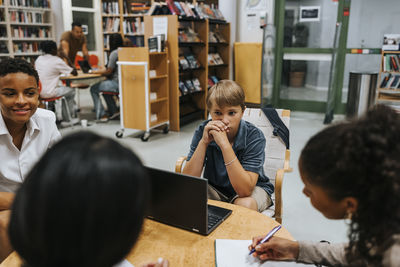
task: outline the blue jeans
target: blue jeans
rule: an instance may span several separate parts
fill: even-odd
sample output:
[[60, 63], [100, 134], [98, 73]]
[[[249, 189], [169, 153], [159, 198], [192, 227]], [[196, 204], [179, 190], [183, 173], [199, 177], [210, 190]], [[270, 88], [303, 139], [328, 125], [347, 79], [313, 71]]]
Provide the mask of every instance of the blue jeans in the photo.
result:
[[[105, 115], [105, 111], [100, 99], [100, 92], [119, 92], [118, 82], [113, 80], [106, 80], [95, 84], [91, 86], [90, 90], [94, 105], [97, 120], [101, 118], [101, 117]], [[110, 116], [111, 115], [118, 111], [118, 109], [112, 95], [103, 95], [105, 99]]]

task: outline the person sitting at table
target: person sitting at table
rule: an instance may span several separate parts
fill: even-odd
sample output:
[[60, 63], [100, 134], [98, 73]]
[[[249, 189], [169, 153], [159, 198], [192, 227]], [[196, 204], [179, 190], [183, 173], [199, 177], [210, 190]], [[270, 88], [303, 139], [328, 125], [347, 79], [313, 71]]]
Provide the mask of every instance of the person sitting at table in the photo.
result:
[[106, 122], [110, 119], [114, 119], [118, 117], [120, 113], [117, 107], [114, 99], [112, 95], [103, 94], [108, 108], [109, 118], [106, 114], [103, 106], [100, 99], [100, 92], [119, 92], [118, 71], [118, 67], [116, 63], [118, 60], [118, 48], [123, 46], [123, 40], [121, 34], [115, 33], [110, 35], [109, 40], [110, 53], [107, 66], [105, 69], [96, 70], [91, 73], [101, 74], [107, 77], [107, 80], [99, 82], [91, 86], [90, 90], [92, 97], [95, 109], [96, 116], [96, 120], [102, 122]]
[[24, 60], [20, 59], [7, 58], [0, 61], [0, 153], [1, 157], [0, 172], [0, 261], [6, 257], [11, 251], [6, 232], [6, 228], [8, 224], [9, 211], [15, 192], [27, 175], [32, 166], [36, 163], [45, 151], [61, 138], [61, 136], [55, 124], [55, 116], [53, 112], [38, 108], [39, 102], [39, 77], [36, 71], [31, 64]]
[[[10, 240], [13, 247], [27, 266], [82, 266], [111, 267], [121, 261], [131, 250], [141, 231], [146, 207], [149, 200], [149, 180], [146, 171], [138, 157], [130, 150], [113, 140], [90, 132], [83, 131], [67, 136], [49, 150], [33, 168], [17, 193], [13, 203], [9, 231]], [[148, 266], [168, 266], [168, 262], [164, 261], [156, 265], [152, 263]]]
[[313, 206], [329, 219], [347, 219], [349, 224], [349, 243], [339, 244], [330, 244], [326, 242], [317, 243], [300, 241], [292, 241], [275, 237], [262, 244], [258, 244], [262, 237], [255, 237], [249, 250], [255, 247], [256, 251], [253, 255], [258, 257], [262, 260], [293, 260], [298, 262], [336, 266], [400, 266], [400, 134], [400, 115], [387, 106], [377, 105], [363, 117], [353, 121], [340, 123], [322, 130], [310, 139], [302, 151], [299, 161], [299, 167], [301, 178], [304, 184], [303, 192], [310, 200]]
[[200, 177], [204, 166], [204, 177], [209, 180], [208, 198], [228, 202], [262, 212], [272, 204], [271, 195], [274, 189], [263, 169], [266, 141], [263, 133], [254, 125], [242, 119], [245, 108], [244, 102], [245, 98], [244, 91], [236, 82], [228, 80], [221, 80], [210, 89], [207, 98], [207, 106], [210, 112], [211, 118], [200, 125], [194, 134], [187, 159], [188, 161], [184, 168], [183, 173]]
[[[62, 96], [66, 98], [70, 114], [68, 116], [66, 107], [63, 104], [61, 117], [60, 111], [57, 104], [56, 106], [56, 112], [58, 119], [69, 123], [70, 118], [75, 117], [75, 91], [73, 88], [63, 85], [60, 79], [60, 75], [77, 75], [76, 70], [67, 65], [61, 58], [57, 56], [57, 44], [53, 41], [49, 40], [41, 42], [40, 47], [44, 54], [38, 57], [35, 62], [35, 67], [39, 75], [42, 87], [40, 94], [41, 98], [52, 98]], [[77, 123], [79, 119], [73, 118], [73, 123]]]

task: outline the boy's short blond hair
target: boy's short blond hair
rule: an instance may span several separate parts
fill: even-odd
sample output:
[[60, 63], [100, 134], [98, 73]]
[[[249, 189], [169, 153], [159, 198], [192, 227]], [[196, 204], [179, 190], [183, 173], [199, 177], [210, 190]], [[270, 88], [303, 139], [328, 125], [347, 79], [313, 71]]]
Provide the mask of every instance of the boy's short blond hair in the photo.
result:
[[209, 89], [206, 102], [208, 107], [206, 108], [211, 109], [213, 103], [217, 104], [219, 107], [234, 106], [241, 106], [243, 112], [245, 108], [245, 96], [244, 91], [241, 86], [234, 81], [230, 80], [221, 80], [218, 82]]

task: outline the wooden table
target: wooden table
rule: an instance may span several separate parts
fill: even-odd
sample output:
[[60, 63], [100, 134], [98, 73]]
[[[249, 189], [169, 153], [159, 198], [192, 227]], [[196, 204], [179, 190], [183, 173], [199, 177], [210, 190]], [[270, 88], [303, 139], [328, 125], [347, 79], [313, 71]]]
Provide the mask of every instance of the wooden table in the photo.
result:
[[[279, 225], [276, 221], [260, 213], [239, 206], [221, 202], [209, 200], [209, 204], [215, 205], [233, 210], [232, 214], [208, 236], [205, 236], [170, 226], [151, 220], [145, 219], [141, 235], [135, 246], [126, 258], [137, 267], [144, 263], [155, 261], [160, 257], [169, 260], [171, 267], [184, 266], [215, 266], [215, 252], [214, 243], [215, 239], [233, 239], [250, 240], [253, 236], [264, 235], [274, 227]], [[1, 267], [15, 267], [20, 266], [21, 262], [14, 251], [0, 266]], [[275, 235], [289, 239], [294, 239], [283, 226]]]
[[84, 80], [88, 79], [99, 78], [103, 76], [101, 74], [87, 73], [78, 72], [78, 75], [74, 76], [73, 75], [63, 76], [60, 77], [61, 80], [71, 81], [80, 80]]

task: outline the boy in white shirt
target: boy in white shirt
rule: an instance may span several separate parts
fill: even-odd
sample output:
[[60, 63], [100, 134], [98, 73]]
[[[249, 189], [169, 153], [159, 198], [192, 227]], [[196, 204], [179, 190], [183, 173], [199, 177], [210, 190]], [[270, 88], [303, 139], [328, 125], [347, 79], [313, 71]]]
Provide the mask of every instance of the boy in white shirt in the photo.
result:
[[[67, 65], [61, 58], [57, 56], [57, 44], [53, 41], [43, 41], [40, 45], [41, 50], [46, 54], [39, 56], [35, 62], [35, 67], [39, 75], [40, 80], [42, 85], [42, 89], [40, 93], [40, 97], [45, 98], [51, 98], [60, 96], [64, 96], [67, 101], [70, 113], [69, 117], [65, 107], [62, 108], [62, 120], [68, 122], [70, 117], [75, 117], [75, 102], [74, 98], [75, 96], [75, 92], [73, 88], [63, 85], [59, 78], [61, 74], [67, 75], [72, 74], [76, 75], [76, 70]], [[57, 115], [57, 119], [61, 120], [61, 116]], [[77, 122], [79, 119], [73, 119]], [[56, 114], [58, 114], [56, 107]]]

